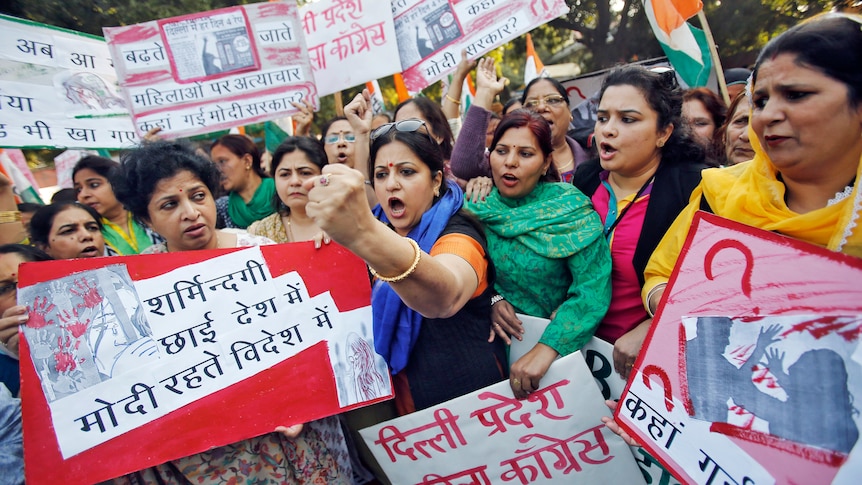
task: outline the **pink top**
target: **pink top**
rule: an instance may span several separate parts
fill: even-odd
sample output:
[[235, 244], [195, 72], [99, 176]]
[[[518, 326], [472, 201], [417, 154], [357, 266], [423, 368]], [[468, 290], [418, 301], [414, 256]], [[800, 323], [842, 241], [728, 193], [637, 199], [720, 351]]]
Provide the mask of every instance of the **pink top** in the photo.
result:
[[[633, 258], [646, 213], [652, 186], [650, 185], [627, 212], [614, 229], [609, 242], [612, 258], [612, 296], [610, 306], [596, 333], [597, 337], [612, 343], [643, 321], [648, 318], [641, 299], [641, 287], [633, 263]], [[596, 190], [591, 199], [605, 227], [609, 227], [635, 196], [635, 193], [617, 202], [607, 183], [607, 170], [600, 174], [602, 183]], [[609, 206], [613, 203], [615, 211], [608, 223]]]

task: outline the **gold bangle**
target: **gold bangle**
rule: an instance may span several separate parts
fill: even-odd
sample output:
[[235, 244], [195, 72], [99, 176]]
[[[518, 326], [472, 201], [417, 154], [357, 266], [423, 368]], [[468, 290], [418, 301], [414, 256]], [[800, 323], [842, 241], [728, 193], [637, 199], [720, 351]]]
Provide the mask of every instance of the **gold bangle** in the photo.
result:
[[420, 261], [422, 252], [417, 242], [409, 238], [405, 238], [410, 242], [415, 252], [414, 260], [409, 268], [401, 274], [393, 277], [386, 277], [378, 274], [374, 269], [369, 266], [369, 270], [373, 276], [377, 277], [380, 280], [389, 283], [393, 283], [401, 281], [410, 276], [416, 269]]
[[22, 219], [21, 212], [17, 210], [12, 211], [0, 211], [0, 224], [5, 223], [20, 222]]
[[462, 101], [454, 99], [447, 93], [445, 96], [446, 99], [453, 103], [457, 105], [460, 105]]
[[[666, 288], [667, 283], [659, 283], [650, 290], [647, 295], [646, 300], [646, 310], [648, 314], [651, 318], [655, 316], [655, 311], [651, 307], [651, 302], [652, 298], [658, 291]], [[657, 311], [658, 302], [656, 304], [656, 309]]]

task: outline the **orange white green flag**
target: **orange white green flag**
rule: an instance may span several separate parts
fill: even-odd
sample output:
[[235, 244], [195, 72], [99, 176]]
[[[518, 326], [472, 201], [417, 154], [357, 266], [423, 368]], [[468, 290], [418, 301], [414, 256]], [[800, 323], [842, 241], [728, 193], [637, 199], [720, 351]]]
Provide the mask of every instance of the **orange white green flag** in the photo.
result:
[[524, 83], [525, 85], [537, 77], [545, 76], [546, 74], [543, 63], [538, 56], [535, 51], [531, 35], [532, 34], [526, 33], [526, 50], [527, 54], [524, 75]]
[[712, 65], [706, 37], [703, 31], [693, 27], [685, 21], [697, 14], [703, 7], [701, 0], [643, 0], [645, 11], [653, 32], [671, 64], [686, 84], [690, 87], [705, 86], [707, 82]]

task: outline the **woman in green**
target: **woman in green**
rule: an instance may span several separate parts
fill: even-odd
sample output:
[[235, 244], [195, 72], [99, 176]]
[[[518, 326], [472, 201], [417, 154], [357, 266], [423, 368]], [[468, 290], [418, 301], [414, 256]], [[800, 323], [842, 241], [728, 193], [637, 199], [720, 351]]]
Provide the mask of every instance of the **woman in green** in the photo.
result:
[[140, 253], [152, 245], [163, 241], [162, 237], [139, 221], [116, 199], [110, 179], [119, 171], [119, 164], [111, 159], [97, 156], [87, 156], [79, 160], [73, 169], [72, 176], [78, 202], [94, 209], [101, 217], [103, 237], [105, 241], [105, 255], [134, 255]]
[[236, 228], [245, 229], [254, 222], [275, 213], [270, 201], [275, 197], [275, 185], [273, 179], [266, 176], [266, 172], [261, 166], [261, 153], [252, 140], [242, 135], [225, 135], [212, 144], [210, 156], [222, 174], [221, 186], [229, 194], [216, 200], [219, 228]]
[[[467, 201], [465, 207], [479, 218], [487, 232], [488, 250], [497, 271], [496, 289], [499, 295], [492, 298], [493, 331], [506, 341], [511, 334], [520, 339], [523, 329], [514, 312], [552, 319], [537, 344], [510, 367], [510, 383], [516, 397], [523, 398], [540, 387], [540, 381], [553, 361], [560, 355], [566, 355], [578, 350], [591, 338], [609, 306], [611, 261], [609, 250], [602, 232], [602, 224], [589, 199], [570, 184], [546, 182], [543, 178], [558, 180], [552, 164], [551, 128], [542, 117], [526, 110], [517, 110], [504, 117], [494, 134], [489, 160], [494, 187], [484, 201]], [[455, 152], [463, 144], [478, 143], [462, 137], [456, 141]]]

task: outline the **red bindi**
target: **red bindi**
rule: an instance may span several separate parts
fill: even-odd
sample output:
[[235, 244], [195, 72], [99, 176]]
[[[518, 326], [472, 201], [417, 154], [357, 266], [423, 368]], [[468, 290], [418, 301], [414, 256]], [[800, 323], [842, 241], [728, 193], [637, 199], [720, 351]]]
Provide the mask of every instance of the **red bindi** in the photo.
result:
[[390, 162], [388, 165], [391, 169], [394, 165], [394, 164]]

